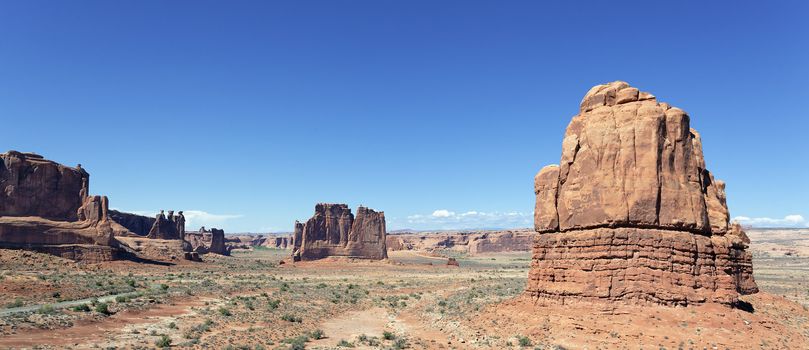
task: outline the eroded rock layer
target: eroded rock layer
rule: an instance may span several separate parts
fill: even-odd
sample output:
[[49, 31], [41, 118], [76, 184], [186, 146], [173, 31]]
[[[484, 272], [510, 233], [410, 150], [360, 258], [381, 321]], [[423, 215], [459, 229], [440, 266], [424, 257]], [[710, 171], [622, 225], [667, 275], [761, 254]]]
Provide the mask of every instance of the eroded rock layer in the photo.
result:
[[535, 239], [532, 268], [526, 292], [538, 298], [558, 300], [626, 300], [678, 305], [706, 302], [736, 303], [739, 295], [756, 292], [750, 253], [746, 249], [749, 242], [739, 227], [730, 225], [723, 182], [715, 180], [705, 166], [700, 137], [690, 126], [690, 117], [682, 110], [656, 101], [655, 97], [620, 81], [593, 87], [582, 100], [579, 114], [573, 117], [564, 136], [560, 165], [545, 166], [535, 177], [535, 231], [542, 233]]
[[[386, 240], [386, 232], [384, 212], [378, 212], [365, 207], [359, 207], [356, 218], [346, 204], [327, 204], [321, 203], [316, 205], [314, 215], [301, 228], [296, 221], [293, 256], [298, 260], [315, 260], [330, 256], [343, 256], [370, 259], [387, 259]], [[297, 239], [300, 230], [301, 240]]]

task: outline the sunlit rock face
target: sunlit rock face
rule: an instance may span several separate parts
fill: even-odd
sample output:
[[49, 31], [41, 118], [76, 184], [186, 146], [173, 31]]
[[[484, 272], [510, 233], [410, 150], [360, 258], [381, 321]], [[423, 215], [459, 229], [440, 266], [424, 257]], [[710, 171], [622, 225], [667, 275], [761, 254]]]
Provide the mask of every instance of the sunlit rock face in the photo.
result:
[[539, 299], [564, 301], [575, 300], [621, 300], [676, 305], [707, 302], [736, 303], [739, 295], [758, 292], [752, 276], [751, 254], [747, 250], [748, 241], [739, 227], [730, 224], [723, 182], [715, 180], [706, 168], [699, 134], [690, 127], [690, 118], [683, 110], [658, 102], [654, 96], [620, 81], [593, 87], [583, 98], [578, 115], [573, 117], [565, 133], [559, 165], [546, 166], [535, 176], [535, 230], [540, 233], [535, 240], [527, 293]]
[[355, 217], [347, 205], [321, 203], [316, 205], [314, 215], [304, 224], [296, 223], [293, 241], [294, 245], [293, 254], [296, 260], [315, 260], [330, 256], [341, 256], [368, 259], [387, 259], [386, 238], [386, 225], [384, 213], [360, 206]]

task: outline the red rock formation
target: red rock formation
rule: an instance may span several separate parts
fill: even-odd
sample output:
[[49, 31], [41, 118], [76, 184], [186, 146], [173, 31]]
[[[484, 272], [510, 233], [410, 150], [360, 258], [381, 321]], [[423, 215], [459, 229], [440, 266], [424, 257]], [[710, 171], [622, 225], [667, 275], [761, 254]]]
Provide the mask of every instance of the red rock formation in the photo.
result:
[[60, 221], [76, 221], [78, 209], [83, 203], [83, 198], [87, 196], [89, 189], [89, 174], [79, 166], [75, 168], [68, 167], [46, 159], [39, 155], [32, 153], [22, 153], [14, 151], [9, 151], [0, 155], [0, 216], [11, 216], [20, 217], [31, 216]]
[[182, 211], [179, 211], [175, 217], [173, 210], [168, 212], [168, 216], [164, 215], [164, 211], [162, 210], [156, 216], [154, 223], [149, 232], [148, 237], [154, 239], [168, 239], [177, 240], [182, 239], [185, 235], [185, 219]]
[[[375, 211], [364, 207], [359, 207], [356, 219], [346, 204], [327, 204], [321, 203], [316, 205], [314, 216], [307, 221], [300, 230], [301, 240], [294, 239], [295, 248], [292, 253], [296, 260], [315, 260], [330, 256], [344, 256], [371, 259], [383, 259], [387, 258], [386, 242], [385, 241], [386, 231], [384, 213]], [[298, 235], [299, 223], [296, 222], [296, 236]]]
[[535, 230], [541, 233], [536, 239], [527, 293], [539, 299], [632, 301], [676, 305], [707, 302], [736, 303], [739, 295], [758, 291], [752, 276], [752, 264], [743, 233], [737, 226], [730, 230], [723, 183], [715, 180], [705, 167], [699, 135], [689, 127], [689, 116], [682, 110], [657, 102], [653, 95], [638, 91], [622, 81], [593, 87], [583, 99], [579, 114], [573, 117], [564, 137], [560, 166], [546, 166], [535, 176]]
[[79, 167], [75, 168], [66, 167], [33, 154], [10, 151], [0, 155], [0, 185], [4, 190], [0, 195], [0, 247], [22, 249], [36, 250], [72, 259], [93, 262], [112, 260], [116, 257], [115, 241], [113, 237], [113, 228], [115, 224], [108, 219], [108, 201], [106, 197], [87, 195], [89, 187], [89, 174]]
[[207, 230], [202, 226], [198, 232], [185, 232], [185, 240], [188, 244], [191, 251], [197, 252], [198, 254], [215, 253], [225, 255], [229, 255], [229, 248], [226, 246], [224, 230], [213, 228]]

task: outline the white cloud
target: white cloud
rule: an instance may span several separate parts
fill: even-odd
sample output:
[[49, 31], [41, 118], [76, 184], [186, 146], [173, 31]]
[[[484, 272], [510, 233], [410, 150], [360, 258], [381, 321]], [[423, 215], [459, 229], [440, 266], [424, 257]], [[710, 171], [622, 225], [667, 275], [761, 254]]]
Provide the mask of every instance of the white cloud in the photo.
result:
[[432, 214], [433, 217], [442, 218], [450, 217], [455, 216], [455, 213], [447, 210], [445, 209], [438, 209], [440, 210], [435, 210]]
[[[241, 218], [244, 216], [243, 215], [233, 214], [214, 214], [199, 210], [184, 210], [183, 214], [186, 219], [186, 230], [195, 230], [201, 226], [209, 227], [223, 228], [226, 222], [230, 220]], [[155, 217], [159, 211], [133, 211], [119, 210], [121, 211], [151, 217]]]
[[406, 228], [410, 229], [425, 230], [437, 229], [441, 230], [462, 229], [497, 228], [514, 228], [531, 227], [533, 223], [533, 214], [515, 211], [505, 212], [485, 212], [473, 210], [457, 212], [446, 209], [438, 209], [429, 214], [415, 214], [407, 216], [405, 220], [399, 220], [395, 218], [389, 218], [389, 227], [392, 229], [402, 229]]
[[787, 215], [783, 218], [756, 217], [740, 216], [734, 217], [733, 220], [738, 222], [743, 225], [755, 227], [809, 227], [809, 223], [802, 215], [796, 214], [790, 214], [792, 215]]

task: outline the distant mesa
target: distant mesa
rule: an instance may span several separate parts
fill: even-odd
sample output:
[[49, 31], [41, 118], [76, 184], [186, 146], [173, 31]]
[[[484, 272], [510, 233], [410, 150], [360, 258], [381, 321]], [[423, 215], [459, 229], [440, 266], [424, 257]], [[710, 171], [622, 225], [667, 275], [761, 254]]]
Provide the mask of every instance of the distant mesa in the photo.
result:
[[534, 230], [526, 229], [514, 229], [512, 230], [490, 231], [486, 230], [429, 232], [388, 234], [386, 241], [387, 248], [391, 251], [411, 250], [420, 251], [448, 251], [476, 255], [490, 253], [513, 252], [527, 252], [531, 250], [535, 234]]
[[674, 305], [685, 305], [712, 302], [736, 304], [740, 295], [758, 292], [753, 276], [749, 241], [740, 226], [730, 224], [723, 182], [716, 180], [706, 167], [699, 134], [690, 127], [690, 118], [683, 110], [658, 102], [654, 96], [619, 81], [593, 87], [582, 100], [579, 114], [573, 117], [565, 133], [559, 165], [546, 166], [535, 176], [535, 230], [540, 233], [535, 242], [527, 294], [540, 301], [622, 301]]
[[358, 207], [356, 218], [346, 204], [332, 204], [320, 203], [315, 206], [315, 213], [304, 225], [296, 221], [293, 236], [293, 260], [298, 261], [318, 260], [323, 258], [336, 256], [378, 260], [387, 258], [386, 239], [386, 225], [384, 212], [378, 212], [362, 206]]

